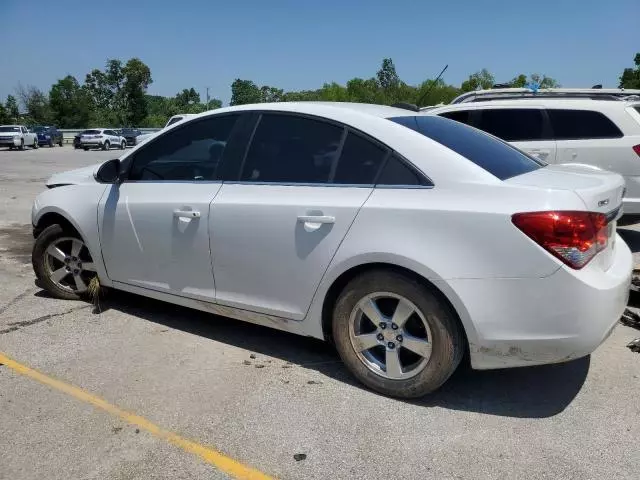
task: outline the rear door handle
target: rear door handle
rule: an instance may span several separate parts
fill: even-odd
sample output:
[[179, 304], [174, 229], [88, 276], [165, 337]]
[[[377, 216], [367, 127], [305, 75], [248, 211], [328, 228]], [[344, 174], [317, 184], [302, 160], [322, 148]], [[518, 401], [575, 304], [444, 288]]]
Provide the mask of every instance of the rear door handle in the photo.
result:
[[307, 216], [297, 216], [298, 222], [304, 223], [315, 224], [331, 224], [335, 223], [335, 217], [331, 216], [316, 216], [311, 215]]
[[191, 210], [183, 210], [177, 209], [173, 211], [173, 216], [176, 218], [200, 218], [201, 215], [199, 211]]

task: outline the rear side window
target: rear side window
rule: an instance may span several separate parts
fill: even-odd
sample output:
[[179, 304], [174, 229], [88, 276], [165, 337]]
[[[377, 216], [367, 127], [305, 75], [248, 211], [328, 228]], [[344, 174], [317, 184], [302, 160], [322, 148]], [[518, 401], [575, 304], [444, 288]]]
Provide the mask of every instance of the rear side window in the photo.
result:
[[506, 141], [517, 141], [538, 140], [542, 139], [544, 122], [542, 110], [537, 109], [482, 109], [478, 111], [480, 118], [476, 127]]
[[345, 141], [332, 183], [341, 184], [363, 184], [370, 185], [374, 184], [375, 178], [387, 154], [387, 150], [376, 144], [356, 134], [350, 132]]
[[490, 173], [499, 179], [504, 180], [539, 169], [545, 164], [527, 155], [505, 142], [487, 135], [480, 131], [460, 123], [434, 115], [424, 115], [426, 116], [398, 117], [388, 119], [414, 130], [454, 151]]
[[438, 115], [466, 124], [471, 124], [471, 112], [468, 110], [459, 110], [457, 111], [445, 112]]
[[[328, 123], [291, 115], [263, 114], [257, 126], [246, 157], [241, 176], [241, 181], [285, 183], [327, 183], [339, 149], [344, 129]], [[349, 176], [345, 173], [345, 179]]]
[[409, 166], [394, 153], [388, 160], [381, 173], [375, 185], [394, 186], [432, 186], [433, 184], [427, 180], [424, 176], [420, 174], [413, 168]]
[[623, 135], [619, 128], [608, 118], [604, 114], [594, 111], [580, 110], [550, 109], [547, 110], [551, 123], [554, 134], [556, 140], [590, 139], [613, 138], [621, 138]]

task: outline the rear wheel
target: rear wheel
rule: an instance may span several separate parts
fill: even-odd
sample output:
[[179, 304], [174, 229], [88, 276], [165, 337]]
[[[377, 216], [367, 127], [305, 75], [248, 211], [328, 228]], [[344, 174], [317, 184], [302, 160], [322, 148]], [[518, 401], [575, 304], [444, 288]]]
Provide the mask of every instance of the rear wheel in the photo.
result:
[[35, 139], [34, 140], [32, 144], [32, 148], [34, 149], [38, 149], [39, 147], [38, 139], [37, 138]]
[[333, 334], [337, 349], [342, 359], [349, 369], [362, 383], [383, 394], [403, 398], [419, 397], [435, 390], [445, 382], [459, 365], [464, 353], [464, 338], [455, 316], [446, 302], [430, 289], [410, 277], [392, 271], [378, 270], [365, 273], [351, 281], [342, 292], [335, 306], [333, 318]]
[[48, 227], [40, 233], [35, 242], [32, 254], [32, 263], [34, 271], [42, 286], [52, 295], [57, 298], [71, 300], [79, 299], [87, 293], [89, 282], [97, 275], [92, 258], [83, 240], [74, 232], [65, 231], [60, 225], [55, 224]]
[[83, 147], [85, 151], [88, 151], [89, 149], [89, 147]]
[[53, 139], [49, 139], [48, 145], [50, 149], [51, 148], [55, 145], [54, 144]]

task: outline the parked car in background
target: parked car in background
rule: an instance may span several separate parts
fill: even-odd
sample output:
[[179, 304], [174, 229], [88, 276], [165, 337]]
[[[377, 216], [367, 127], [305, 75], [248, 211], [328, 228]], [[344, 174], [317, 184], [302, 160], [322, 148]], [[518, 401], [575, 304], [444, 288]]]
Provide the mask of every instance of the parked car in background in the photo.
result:
[[22, 151], [26, 146], [30, 146], [35, 149], [39, 147], [37, 134], [33, 133], [26, 127], [22, 125], [0, 125], [0, 147], [8, 147], [12, 149], [16, 148]]
[[125, 138], [117, 134], [117, 132], [112, 129], [105, 129], [102, 128], [96, 129], [85, 130], [80, 136], [80, 145], [84, 150], [88, 150], [91, 148], [99, 148], [104, 150], [108, 150], [114, 147], [122, 149], [126, 148], [126, 142]]
[[138, 142], [138, 137], [143, 134], [140, 130], [133, 128], [124, 128], [120, 130], [120, 135], [124, 137], [128, 146], [135, 146]]
[[53, 147], [55, 145], [63, 146], [63, 136], [62, 132], [53, 126], [36, 126], [31, 129], [38, 137], [38, 142], [40, 146], [48, 145], [49, 147]]
[[561, 98], [565, 97], [601, 99], [614, 98], [625, 100], [636, 100], [640, 99], [640, 89], [627, 89], [577, 88], [546, 88], [535, 90], [528, 88], [494, 88], [490, 89], [473, 91], [464, 93], [453, 99], [450, 103], [453, 104], [501, 99], [536, 98]]
[[455, 121], [381, 105], [290, 102], [231, 107], [207, 112], [177, 123], [117, 159], [51, 177], [32, 207], [35, 241], [32, 258], [38, 282], [58, 299], [76, 299], [83, 295], [96, 274], [102, 285], [315, 338], [333, 339], [341, 358], [356, 378], [377, 391], [399, 397], [417, 397], [435, 390], [449, 378], [467, 353], [474, 368], [489, 369], [562, 362], [590, 354], [612, 332], [627, 304], [633, 256], [616, 232], [625, 181], [619, 174], [577, 166], [547, 165], [495, 137]]
[[[191, 118], [197, 114], [179, 114], [171, 117], [169, 119], [163, 128], [163, 130], [172, 125], [184, 119]], [[155, 133], [142, 134], [137, 137], [138, 144], [156, 135], [159, 132], [153, 132]]]
[[521, 99], [477, 101], [439, 107], [425, 111], [424, 115], [437, 115], [458, 121], [477, 128], [505, 140], [534, 157], [551, 164], [582, 164], [619, 173], [624, 177], [626, 184], [624, 203], [625, 223], [640, 220], [640, 102], [613, 99], [607, 100], [572, 98], [527, 97]]

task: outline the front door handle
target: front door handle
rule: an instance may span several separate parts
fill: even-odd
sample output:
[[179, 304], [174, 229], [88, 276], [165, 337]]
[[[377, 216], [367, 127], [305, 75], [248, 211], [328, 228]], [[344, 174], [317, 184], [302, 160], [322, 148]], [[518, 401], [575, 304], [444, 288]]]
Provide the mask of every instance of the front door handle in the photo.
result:
[[331, 216], [319, 216], [310, 215], [306, 216], [297, 216], [298, 222], [304, 223], [317, 224], [331, 224], [335, 223], [335, 217]]
[[199, 211], [191, 210], [182, 210], [178, 209], [173, 211], [173, 216], [176, 218], [200, 218], [201, 215]]

